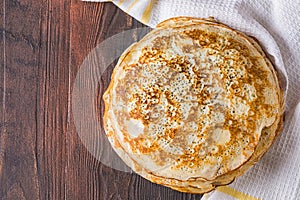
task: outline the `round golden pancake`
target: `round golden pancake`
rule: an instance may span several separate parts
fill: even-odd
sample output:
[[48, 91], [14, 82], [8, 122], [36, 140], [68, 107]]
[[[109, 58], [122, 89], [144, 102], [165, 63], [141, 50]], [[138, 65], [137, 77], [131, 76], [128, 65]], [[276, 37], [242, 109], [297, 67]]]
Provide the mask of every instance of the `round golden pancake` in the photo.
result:
[[114, 149], [127, 165], [140, 175], [153, 182], [164, 185], [183, 192], [200, 193], [210, 191], [216, 186], [230, 183], [236, 177], [243, 173], [258, 160], [269, 147], [278, 133], [282, 124], [283, 98], [276, 72], [257, 42], [243, 34], [211, 19], [203, 19], [180, 17], [168, 20], [160, 24], [140, 41], [134, 44], [124, 52], [114, 70], [111, 82], [104, 96], [105, 105], [104, 126], [107, 135]]

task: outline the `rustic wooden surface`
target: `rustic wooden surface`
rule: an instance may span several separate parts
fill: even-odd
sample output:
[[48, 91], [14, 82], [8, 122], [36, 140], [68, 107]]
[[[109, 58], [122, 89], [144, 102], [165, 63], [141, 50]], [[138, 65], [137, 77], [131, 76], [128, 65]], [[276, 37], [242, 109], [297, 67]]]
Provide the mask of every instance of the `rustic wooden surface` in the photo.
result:
[[[0, 43], [1, 47], [0, 54], [0, 97], [1, 101], [0, 110], [0, 199], [26, 199], [30, 200], [39, 199], [79, 199], [122, 200], [126, 199], [177, 200], [200, 199], [201, 195], [184, 194], [149, 182], [137, 175], [118, 171], [105, 166], [95, 159], [86, 149], [77, 135], [72, 116], [71, 107], [72, 86], [81, 63], [91, 50], [108, 37], [125, 30], [144, 26], [110, 3], [89, 3], [76, 0], [41, 0], [37, 1], [27, 0], [2, 0], [0, 4]], [[110, 79], [111, 68], [103, 79], [103, 85], [107, 85]]]

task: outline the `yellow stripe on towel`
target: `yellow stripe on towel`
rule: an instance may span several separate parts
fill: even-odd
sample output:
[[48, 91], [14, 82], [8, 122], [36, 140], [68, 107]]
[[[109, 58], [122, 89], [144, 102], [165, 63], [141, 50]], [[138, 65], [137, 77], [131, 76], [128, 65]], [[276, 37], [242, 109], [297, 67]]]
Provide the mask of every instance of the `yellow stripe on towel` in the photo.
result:
[[220, 186], [219, 188], [218, 186], [216, 190], [222, 192], [235, 198], [239, 200], [260, 200], [260, 199], [253, 197], [247, 194], [245, 194], [232, 188], [228, 186]]
[[130, 13], [129, 12], [135, 5], [136, 4], [137, 4], [139, 0], [134, 0], [134, 2], [132, 2], [129, 6], [126, 11], [126, 13]]
[[148, 24], [150, 20], [152, 10], [153, 4], [153, 0], [149, 0], [149, 3], [144, 11], [143, 16], [142, 14], [141, 22], [145, 24]]
[[124, 2], [124, 0], [120, 0], [117, 4], [117, 6], [121, 6]]

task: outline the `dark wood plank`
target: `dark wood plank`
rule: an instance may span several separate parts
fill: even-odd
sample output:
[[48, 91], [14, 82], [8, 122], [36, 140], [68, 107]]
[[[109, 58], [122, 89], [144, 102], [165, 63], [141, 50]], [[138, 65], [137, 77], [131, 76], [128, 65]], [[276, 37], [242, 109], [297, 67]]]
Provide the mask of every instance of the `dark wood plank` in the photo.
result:
[[[0, 61], [1, 65], [0, 74], [0, 96], [1, 102], [0, 111], [1, 115], [0, 122], [0, 199], [110, 199], [136, 199], [140, 200], [149, 199], [175, 200], [200, 199], [199, 195], [184, 194], [159, 185], [153, 184], [137, 175], [114, 170], [104, 165], [92, 156], [82, 143], [77, 133], [74, 123], [71, 106], [71, 98], [74, 81], [81, 64], [90, 51], [103, 41], [113, 35], [129, 29], [136, 29], [144, 26], [119, 9], [111, 3], [90, 3], [77, 0], [68, 1], [52, 0], [35, 1], [25, 0], [5, 0], [0, 3], [0, 26], [1, 34], [0, 38], [1, 50]], [[99, 89], [98, 97], [101, 101], [101, 95], [108, 85], [113, 67], [115, 63], [113, 63], [104, 74], [100, 83], [94, 83]], [[131, 39], [138, 40], [138, 34], [134, 33]]]
[[44, 1], [44, 5], [40, 5], [41, 9], [40, 38], [41, 46], [42, 50], [39, 56], [39, 68], [38, 73], [39, 79], [37, 95], [36, 99], [37, 103], [37, 127], [38, 131], [37, 140], [38, 164], [39, 168], [40, 195], [41, 199], [66, 199], [66, 172], [67, 158], [66, 141], [69, 105], [69, 80], [70, 44], [70, 30], [71, 24], [70, 19], [71, 1], [66, 1], [54, 0], [52, 1]]
[[3, 46], [1, 46], [4, 61], [2, 67], [2, 95], [3, 115], [1, 135], [0, 178], [1, 187], [0, 188], [0, 199], [39, 199], [39, 192], [37, 154], [36, 148], [37, 124], [36, 96], [37, 96], [38, 71], [37, 71], [39, 55], [39, 33], [40, 29], [38, 21], [40, 16], [41, 3], [34, 3], [27, 1], [3, 1], [2, 4], [4, 22], [0, 25], [3, 33], [1, 38]]
[[3, 75], [5, 92], [4, 115], [5, 128], [1, 132], [3, 159], [1, 163], [0, 190], [0, 199], [64, 199], [65, 190], [66, 142], [66, 129], [68, 108], [69, 74], [68, 68], [69, 58], [70, 2], [52, 1], [14, 1], [5, 1], [5, 14], [6, 18], [4, 30], [5, 34], [5, 54], [6, 66]]
[[[4, 111], [5, 103], [4, 105], [5, 99], [5, 94], [4, 96], [5, 88], [5, 80], [4, 76], [5, 72], [5, 68], [6, 62], [4, 58], [5, 52], [4, 30], [5, 22], [4, 24], [5, 19], [4, 14], [5, 12], [4, 1], [1, 1], [0, 4], [0, 103], [1, 101], [0, 110], [0, 178], [1, 176], [3, 167], [4, 155], [4, 150], [3, 152], [5, 140], [4, 134], [5, 126], [5, 115]], [[1, 189], [0, 191], [0, 199], [3, 195]], [[1, 181], [0, 184], [2, 183]]]

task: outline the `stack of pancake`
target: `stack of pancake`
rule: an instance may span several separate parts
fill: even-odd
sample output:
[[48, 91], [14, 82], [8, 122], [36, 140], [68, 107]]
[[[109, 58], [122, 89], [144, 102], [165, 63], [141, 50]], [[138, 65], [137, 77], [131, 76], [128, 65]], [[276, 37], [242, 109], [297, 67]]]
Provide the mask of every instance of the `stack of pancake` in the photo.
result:
[[183, 17], [177, 17], [165, 21], [161, 23], [141, 40], [128, 48], [122, 55], [112, 74], [111, 82], [103, 97], [105, 104], [104, 127], [109, 140], [114, 149], [124, 162], [138, 174], [151, 181], [183, 192], [196, 193], [204, 193], [210, 191], [218, 186], [228, 184], [256, 163], [269, 148], [282, 128], [284, 107], [283, 94], [278, 78], [277, 72], [256, 40], [246, 35], [212, 19], [203, 19]]

